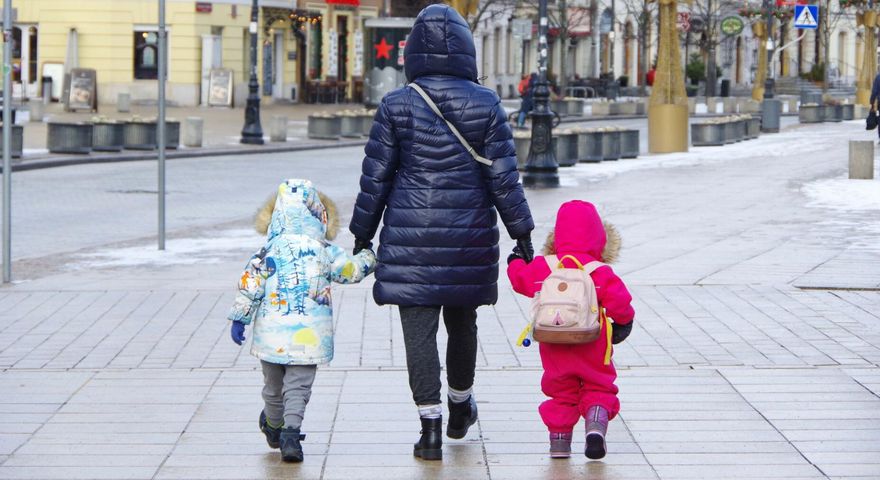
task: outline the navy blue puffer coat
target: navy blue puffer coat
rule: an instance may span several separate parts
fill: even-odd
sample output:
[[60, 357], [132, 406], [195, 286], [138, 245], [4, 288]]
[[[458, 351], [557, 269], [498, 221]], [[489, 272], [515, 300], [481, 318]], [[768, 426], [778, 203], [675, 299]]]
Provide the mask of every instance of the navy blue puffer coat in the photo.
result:
[[478, 164], [414, 89], [406, 87], [388, 93], [379, 105], [365, 150], [360, 187], [350, 228], [357, 239], [372, 240], [384, 215], [384, 226], [381, 233], [374, 296], [377, 303], [410, 306], [476, 306], [496, 303], [499, 252], [496, 208], [511, 238], [523, 238], [535, 228], [516, 168], [516, 158], [511, 130], [496, 93], [477, 84], [475, 48], [470, 30], [461, 15], [446, 5], [432, 5], [420, 12], [405, 46], [405, 70], [408, 81], [421, 86], [478, 153], [492, 161], [492, 166]]

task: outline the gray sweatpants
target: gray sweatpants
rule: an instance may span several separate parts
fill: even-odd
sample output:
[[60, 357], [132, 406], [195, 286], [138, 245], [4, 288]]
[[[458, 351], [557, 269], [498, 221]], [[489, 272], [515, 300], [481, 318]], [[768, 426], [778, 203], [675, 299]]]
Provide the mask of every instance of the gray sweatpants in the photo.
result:
[[283, 365], [261, 361], [264, 383], [262, 394], [265, 404], [264, 411], [270, 423], [276, 426], [283, 422], [285, 428], [290, 427], [299, 429], [302, 423], [306, 406], [309, 401], [317, 369], [317, 365]]

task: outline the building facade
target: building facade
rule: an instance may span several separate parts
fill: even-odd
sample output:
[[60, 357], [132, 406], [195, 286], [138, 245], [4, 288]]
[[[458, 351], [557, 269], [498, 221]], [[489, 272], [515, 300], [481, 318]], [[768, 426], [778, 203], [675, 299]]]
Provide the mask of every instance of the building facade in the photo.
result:
[[[81, 0], [74, 2], [51, 0], [13, 0], [13, 96], [23, 99], [42, 95], [42, 77], [52, 78], [55, 98], [59, 96], [64, 73], [73, 68], [87, 68], [96, 70], [99, 103], [115, 103], [118, 93], [129, 93], [133, 102], [157, 99], [158, 45], [158, 0]], [[318, 85], [331, 84], [340, 97], [352, 98], [361, 92], [364, 70], [364, 22], [380, 14], [382, 0], [259, 0], [257, 66], [261, 97], [267, 100], [308, 100]], [[247, 95], [247, 83], [250, 72], [251, 0], [218, 0], [207, 2], [167, 0], [168, 64], [167, 99], [172, 104], [185, 106], [205, 104], [210, 70], [222, 68], [232, 71], [235, 104], [242, 104]]]

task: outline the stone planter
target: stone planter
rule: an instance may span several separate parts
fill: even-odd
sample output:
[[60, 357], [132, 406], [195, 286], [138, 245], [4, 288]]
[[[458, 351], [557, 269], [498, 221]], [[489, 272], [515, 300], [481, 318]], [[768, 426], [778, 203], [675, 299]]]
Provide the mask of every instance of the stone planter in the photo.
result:
[[518, 169], [522, 169], [525, 165], [527, 159], [530, 146], [531, 137], [529, 133], [523, 132], [522, 134], [516, 133], [514, 135], [514, 141], [517, 159], [517, 165]]
[[[21, 158], [23, 155], [23, 125], [12, 125], [11, 140], [11, 158]], [[0, 137], [0, 149], [3, 149], [3, 139], [1, 134]]]
[[855, 116], [855, 108], [854, 104], [845, 104], [841, 105], [842, 113], [842, 120], [847, 121], [854, 120]]
[[124, 145], [124, 133], [125, 123], [117, 122], [93, 122], [93, 138], [92, 149], [96, 151], [101, 151], [118, 152], [122, 150]]
[[745, 119], [740, 119], [736, 121], [737, 129], [737, 133], [738, 141], [749, 140], [747, 131], [748, 127], [747, 123], [749, 122]]
[[[131, 121], [124, 124], [124, 129], [123, 140], [125, 149], [138, 150], [152, 150], [158, 148], [157, 125], [156, 121]], [[176, 121], [166, 121], [166, 130], [165, 147], [168, 149], [175, 149], [179, 146], [180, 136], [180, 123]]]
[[824, 112], [824, 121], [829, 122], [841, 122], [843, 119], [843, 110], [842, 105], [825, 105]]
[[561, 116], [569, 115], [568, 106], [567, 102], [563, 100], [550, 100], [550, 109], [554, 112]]
[[756, 117], [746, 120], [746, 135], [747, 139], [753, 139], [758, 138], [760, 133], [761, 119]]
[[580, 99], [568, 98], [562, 101], [566, 104], [566, 110], [568, 115], [579, 116], [583, 116], [584, 112], [584, 102]]
[[724, 133], [723, 131], [724, 144], [730, 144], [739, 141], [737, 137], [737, 131], [736, 122], [728, 120], [721, 125], [723, 125]]
[[362, 136], [369, 136], [372, 128], [373, 123], [374, 115], [370, 113], [359, 113], [358, 118], [360, 122]]
[[355, 138], [362, 136], [362, 124], [360, 119], [357, 115], [339, 115], [340, 123], [340, 134], [342, 137]]
[[817, 105], [801, 105], [799, 109], [799, 123], [821, 123], [823, 120], [823, 113], [824, 107]]
[[722, 146], [725, 142], [725, 128], [724, 124], [718, 123], [696, 123], [691, 126], [692, 146]]
[[637, 158], [640, 152], [640, 146], [639, 131], [633, 129], [631, 130], [624, 130], [620, 131], [620, 157], [626, 159]]
[[47, 147], [50, 153], [68, 153], [85, 154], [90, 153], [92, 148], [93, 136], [93, 127], [90, 123], [80, 122], [49, 122], [47, 132]]
[[319, 115], [308, 115], [307, 132], [308, 138], [315, 139], [324, 139], [335, 140], [340, 138], [341, 134], [341, 122], [340, 117]]
[[647, 113], [647, 102], [644, 100], [640, 100], [635, 102], [634, 101], [635, 107], [635, 114], [638, 115], [646, 115]]
[[614, 130], [610, 131], [606, 131], [602, 137], [602, 148], [603, 160], [608, 161], [615, 161], [621, 159], [621, 132], [618, 130]]
[[611, 102], [592, 102], [591, 105], [592, 111], [592, 115], [597, 116], [606, 116], [611, 114]]
[[598, 162], [602, 161], [604, 157], [602, 148], [604, 132], [592, 130], [584, 131], [578, 133], [578, 162]]
[[571, 132], [558, 132], [553, 134], [553, 138], [555, 142], [555, 153], [557, 162], [559, 166], [564, 167], [573, 166], [577, 164], [578, 160], [578, 134]]
[[722, 98], [723, 111], [727, 114], [733, 113], [737, 113], [737, 107], [738, 107], [736, 98], [728, 97], [724, 97], [726, 98]]

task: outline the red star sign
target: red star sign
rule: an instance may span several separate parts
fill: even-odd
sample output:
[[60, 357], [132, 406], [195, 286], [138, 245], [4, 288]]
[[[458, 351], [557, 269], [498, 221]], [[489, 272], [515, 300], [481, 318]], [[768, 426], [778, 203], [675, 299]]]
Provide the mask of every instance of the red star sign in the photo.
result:
[[393, 45], [387, 43], [384, 36], [379, 43], [374, 45], [374, 47], [377, 51], [376, 55], [376, 59], [380, 59], [384, 58], [390, 60], [390, 52], [393, 48]]

